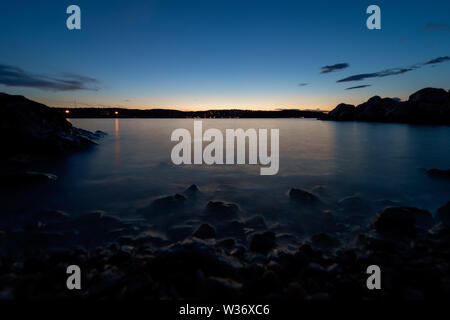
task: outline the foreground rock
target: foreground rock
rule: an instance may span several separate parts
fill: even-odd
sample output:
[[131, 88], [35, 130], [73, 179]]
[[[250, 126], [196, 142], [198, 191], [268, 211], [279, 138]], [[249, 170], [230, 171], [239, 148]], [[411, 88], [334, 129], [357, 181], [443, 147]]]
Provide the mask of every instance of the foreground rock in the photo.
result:
[[394, 99], [375, 96], [371, 98], [366, 102], [356, 106], [344, 104], [340, 104], [326, 115], [320, 118], [324, 120], [353, 121], [351, 120], [364, 121], [387, 122], [420, 123], [439, 124], [450, 124], [450, 93], [443, 89], [431, 88], [425, 88], [416, 92], [409, 97], [408, 101], [401, 102]]
[[22, 96], [0, 93], [0, 142], [2, 147], [0, 153], [8, 156], [16, 154], [56, 154], [85, 149], [95, 144], [94, 140], [101, 137], [104, 134], [100, 132], [94, 133], [73, 127], [71, 123], [67, 121], [61, 113], [42, 104], [29, 100]]
[[300, 189], [292, 188], [289, 192], [289, 196], [291, 203], [296, 204], [307, 207], [316, 206], [321, 204], [321, 202], [318, 197], [309, 192]]
[[401, 235], [411, 235], [420, 230], [425, 230], [431, 228], [433, 225], [433, 217], [428, 211], [410, 207], [387, 207], [378, 215], [374, 224], [376, 228], [379, 232]]
[[[60, 211], [42, 211], [32, 215], [32, 225], [0, 225], [0, 282], [1, 298], [20, 300], [123, 300], [134, 301], [144, 299], [205, 299], [215, 301], [227, 299], [261, 299], [271, 301], [278, 299], [349, 299], [353, 301], [382, 300], [411, 300], [422, 299], [447, 301], [450, 296], [450, 235], [450, 229], [442, 224], [432, 232], [416, 232], [434, 222], [427, 211], [409, 207], [386, 208], [377, 217], [374, 230], [355, 234], [355, 238], [339, 237], [338, 233], [319, 233], [300, 241], [292, 241], [289, 246], [279, 246], [290, 238], [269, 231], [253, 233], [244, 241], [229, 238], [213, 241], [214, 227], [203, 223], [190, 238], [170, 241], [160, 234], [149, 231], [140, 232], [138, 225], [129, 226], [125, 221], [98, 211], [75, 217]], [[65, 283], [67, 266], [77, 264], [83, 271], [83, 292], [67, 290]], [[382, 290], [367, 290], [365, 285], [367, 280], [366, 267], [373, 264], [382, 266]], [[65, 228], [74, 229], [71, 246], [63, 242], [66, 236]], [[439, 221], [448, 215], [448, 203], [438, 210], [437, 216]], [[263, 227], [261, 219], [250, 218], [247, 222]], [[29, 253], [18, 251], [18, 244], [28, 249]], [[383, 236], [387, 233], [406, 237]], [[12, 244], [15, 250], [5, 250]]]

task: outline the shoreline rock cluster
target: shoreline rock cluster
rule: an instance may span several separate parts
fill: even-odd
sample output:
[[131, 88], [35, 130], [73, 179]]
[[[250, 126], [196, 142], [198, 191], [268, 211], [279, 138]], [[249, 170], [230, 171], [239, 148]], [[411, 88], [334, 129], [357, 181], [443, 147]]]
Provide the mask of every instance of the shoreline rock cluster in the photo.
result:
[[[397, 206], [382, 209], [364, 225], [338, 224], [336, 214], [327, 213], [327, 202], [303, 189], [292, 189], [288, 194], [290, 204], [302, 215], [316, 219], [316, 223], [334, 225], [333, 227], [299, 237], [271, 224], [262, 216], [243, 217], [239, 205], [220, 201], [210, 201], [197, 207], [189, 202], [202, 197], [199, 188], [192, 186], [180, 194], [156, 199], [139, 213], [144, 219], [125, 220], [97, 211], [74, 217], [64, 212], [48, 210], [29, 214], [3, 216], [0, 225], [0, 299], [46, 300], [87, 300], [110, 299], [118, 300], [163, 299], [255, 299], [276, 300], [281, 299], [334, 300], [344, 299], [367, 300], [397, 300], [448, 299], [450, 295], [450, 202], [441, 207], [434, 216], [430, 212], [413, 207]], [[83, 274], [81, 291], [68, 291], [65, 286], [67, 265], [79, 265]], [[379, 265], [382, 271], [382, 290], [368, 290], [366, 268], [373, 264]], [[364, 205], [354, 198], [349, 197], [339, 202], [343, 211], [365, 210]], [[170, 219], [176, 219], [160, 230], [158, 212]], [[201, 207], [197, 220], [190, 215]], [[190, 211], [189, 217], [182, 213]]]
[[0, 154], [8, 156], [19, 154], [58, 154], [87, 149], [96, 143], [95, 141], [102, 137], [105, 133], [98, 131], [94, 133], [81, 129], [73, 127], [71, 123], [65, 119], [64, 115], [51, 108], [39, 103], [29, 100], [22, 96], [0, 93], [0, 142], [2, 146]]
[[443, 89], [431, 88], [424, 88], [410, 95], [408, 101], [400, 101], [390, 98], [382, 98], [378, 96], [374, 96], [367, 101], [357, 106], [343, 103], [340, 104], [327, 114], [319, 117], [322, 120], [351, 121], [386, 122], [415, 123], [413, 124], [450, 124], [450, 92]]
[[44, 159], [50, 159], [57, 156], [88, 149], [96, 144], [98, 140], [107, 134], [100, 131], [92, 132], [75, 127], [65, 119], [64, 115], [51, 108], [39, 103], [29, 100], [22, 96], [0, 93], [0, 188], [58, 179], [54, 174], [34, 171], [34, 162]]

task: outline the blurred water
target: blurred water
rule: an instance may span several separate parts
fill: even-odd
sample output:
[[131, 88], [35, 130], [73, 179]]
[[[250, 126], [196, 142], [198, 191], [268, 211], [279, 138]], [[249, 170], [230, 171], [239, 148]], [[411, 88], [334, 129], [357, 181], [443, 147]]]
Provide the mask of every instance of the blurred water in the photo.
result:
[[385, 124], [350, 122], [346, 123], [321, 121], [310, 119], [203, 119], [203, 129], [217, 128], [225, 132], [225, 128], [280, 128], [280, 172], [273, 176], [259, 176], [259, 165], [207, 165], [174, 166], [170, 159], [171, 148], [176, 144], [170, 141], [171, 132], [177, 128], [186, 128], [192, 132], [194, 119], [71, 119], [74, 125], [91, 131], [102, 130], [109, 134], [93, 150], [72, 155], [64, 159], [40, 164], [34, 169], [56, 174], [59, 178], [57, 182], [11, 190], [3, 194], [2, 210], [17, 211], [46, 208], [59, 209], [75, 214], [97, 209], [123, 216], [135, 215], [136, 209], [148, 205], [156, 196], [180, 192], [194, 183], [211, 198], [237, 202], [246, 211], [257, 212], [277, 211], [278, 203], [286, 202], [288, 188], [295, 187], [311, 190], [316, 186], [321, 185], [331, 200], [357, 194], [371, 200], [388, 199], [423, 208], [433, 211], [450, 199], [449, 181], [429, 178], [420, 168], [437, 168], [446, 169], [450, 167], [450, 126], [417, 126], [402, 124]]

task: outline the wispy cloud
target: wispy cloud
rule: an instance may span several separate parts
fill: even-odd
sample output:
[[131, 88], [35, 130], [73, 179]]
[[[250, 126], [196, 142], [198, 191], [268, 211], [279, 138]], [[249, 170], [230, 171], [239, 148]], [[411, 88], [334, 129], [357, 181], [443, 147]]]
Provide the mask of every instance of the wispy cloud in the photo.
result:
[[372, 85], [361, 85], [357, 86], [351, 87], [344, 89], [346, 90], [350, 90], [363, 88], [371, 86]]
[[336, 81], [339, 82], [343, 82], [358, 81], [370, 78], [378, 78], [402, 74], [409, 72], [422, 67], [426, 65], [433, 65], [445, 62], [450, 60], [450, 57], [446, 56], [442, 56], [444, 57], [439, 57], [428, 61], [423, 63], [418, 63], [408, 67], [392, 68], [376, 72], [370, 73], [359, 74], [353, 75]]
[[322, 69], [321, 74], [323, 74], [333, 72], [344, 69], [349, 67], [349, 64], [347, 63], [339, 63], [337, 64], [324, 66], [320, 68]]
[[298, 86], [301, 87], [309, 85], [309, 83], [299, 83]]
[[444, 57], [439, 57], [431, 60], [425, 63], [424, 64], [424, 65], [435, 64], [445, 62], [450, 60], [450, 57], [448, 56], [442, 56]]
[[0, 84], [13, 87], [27, 87], [36, 88], [44, 90], [59, 91], [91, 90], [97, 91], [98, 80], [90, 77], [68, 73], [64, 74], [60, 77], [54, 77], [34, 74], [17, 67], [8, 65], [0, 64]]
[[450, 26], [449, 24], [437, 23], [429, 23], [424, 27], [424, 31], [429, 32], [450, 32]]

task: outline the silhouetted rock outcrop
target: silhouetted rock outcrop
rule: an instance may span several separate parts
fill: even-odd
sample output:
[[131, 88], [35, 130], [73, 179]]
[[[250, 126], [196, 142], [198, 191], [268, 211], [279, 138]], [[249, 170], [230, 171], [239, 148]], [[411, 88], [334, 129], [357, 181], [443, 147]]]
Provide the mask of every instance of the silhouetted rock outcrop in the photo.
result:
[[409, 235], [414, 233], [420, 229], [425, 230], [432, 227], [433, 223], [433, 217], [428, 211], [412, 207], [388, 207], [381, 212], [377, 217], [375, 223], [375, 228], [382, 233], [388, 233], [402, 235]]
[[0, 152], [7, 155], [16, 154], [51, 154], [84, 149], [94, 144], [93, 140], [102, 136], [100, 132], [95, 134], [88, 131], [73, 127], [71, 123], [66, 120], [63, 114], [42, 104], [29, 100], [22, 96], [0, 93], [0, 142], [2, 147]]
[[327, 116], [331, 118], [330, 119], [347, 121], [348, 120], [355, 120], [355, 107], [356, 106], [347, 104], [341, 103], [336, 108], [329, 112]]
[[409, 97], [408, 101], [401, 102], [394, 99], [375, 96], [371, 98], [366, 102], [354, 107], [354, 106], [341, 103], [334, 109], [324, 116], [319, 118], [323, 120], [328, 120], [347, 121], [352, 120], [363, 121], [386, 122], [420, 123], [441, 124], [450, 124], [450, 93], [443, 89], [431, 88], [425, 88], [416, 92]]

